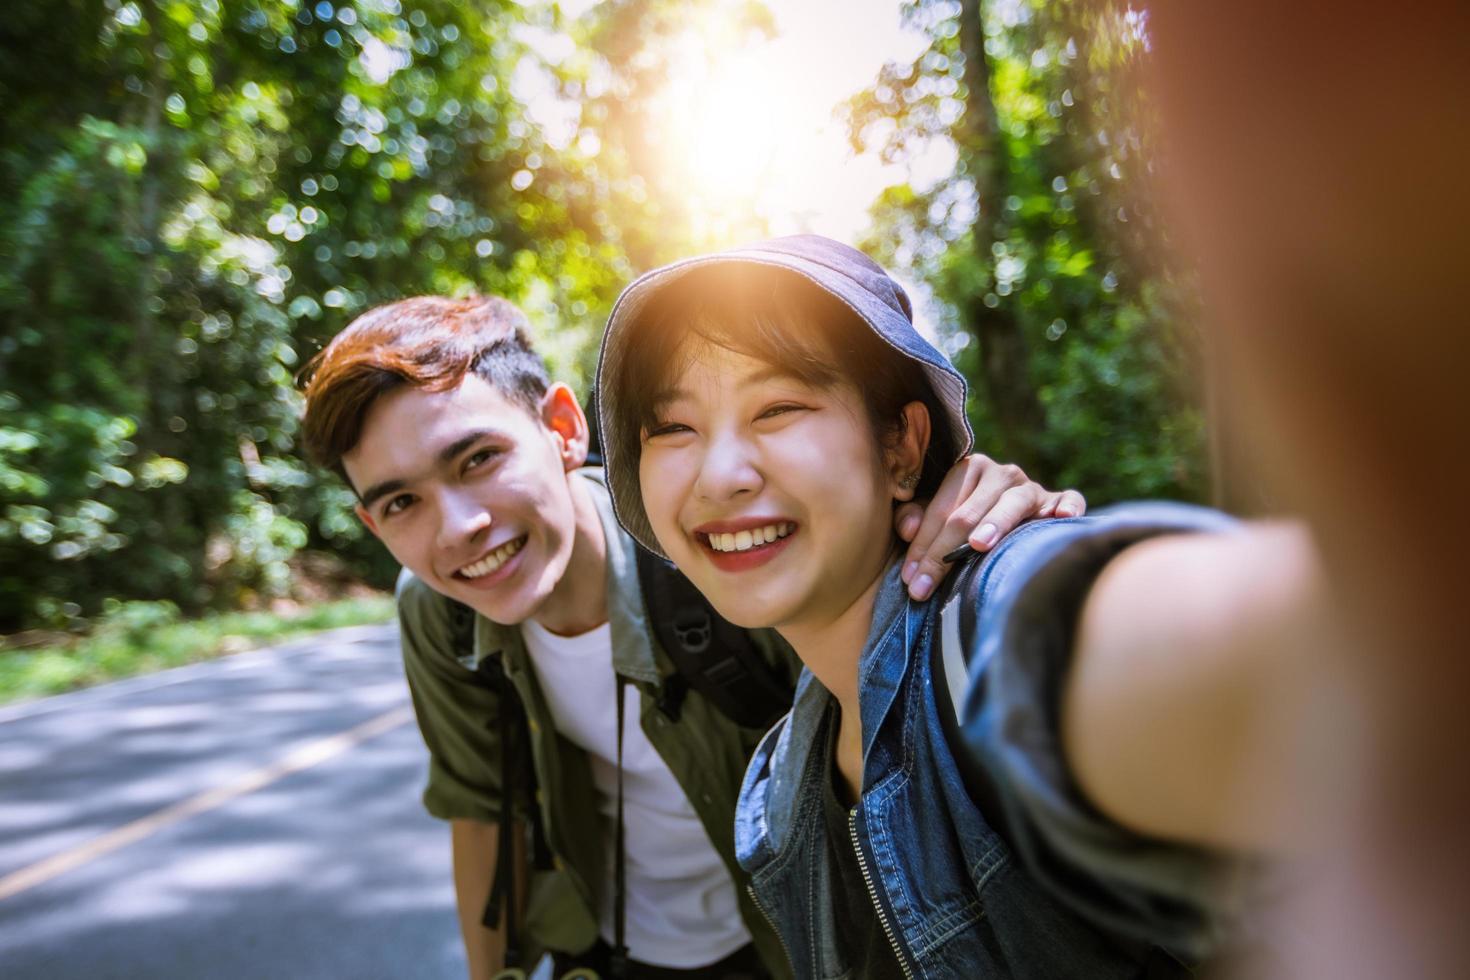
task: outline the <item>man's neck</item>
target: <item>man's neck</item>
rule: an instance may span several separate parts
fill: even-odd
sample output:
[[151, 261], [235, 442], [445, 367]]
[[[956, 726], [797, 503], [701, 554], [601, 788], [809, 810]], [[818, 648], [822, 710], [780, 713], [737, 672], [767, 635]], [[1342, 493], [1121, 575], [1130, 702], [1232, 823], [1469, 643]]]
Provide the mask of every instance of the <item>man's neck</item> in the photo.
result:
[[581, 635], [607, 622], [607, 542], [600, 517], [585, 480], [572, 473], [568, 478], [575, 514], [575, 524], [572, 553], [561, 579], [534, 616], [535, 621], [552, 633], [563, 636]]

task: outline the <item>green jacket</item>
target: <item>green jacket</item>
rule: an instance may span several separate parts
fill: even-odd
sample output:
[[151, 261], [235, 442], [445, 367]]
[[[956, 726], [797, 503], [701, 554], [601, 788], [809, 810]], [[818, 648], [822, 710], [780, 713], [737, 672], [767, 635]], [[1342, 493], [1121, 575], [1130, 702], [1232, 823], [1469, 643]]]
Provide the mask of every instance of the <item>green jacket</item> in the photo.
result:
[[[543, 834], [553, 856], [553, 870], [533, 873], [525, 920], [526, 946], [532, 961], [545, 949], [579, 953], [596, 941], [605, 861], [590, 764], [584, 751], [558, 735], [517, 626], [506, 626], [475, 616], [473, 650], [455, 649], [452, 621], [456, 606], [405, 571], [398, 584], [398, 606], [405, 668], [418, 723], [430, 753], [429, 779], [423, 798], [429, 812], [440, 819], [498, 820], [501, 806], [500, 696], [476, 677], [475, 670], [485, 658], [498, 657], [526, 712]], [[691, 689], [674, 723], [656, 705], [662, 679], [676, 672], [673, 664], [650, 633], [637, 573], [635, 544], [616, 523], [601, 472], [588, 469], [572, 477], [589, 480], [607, 541], [607, 599], [615, 669], [640, 690], [640, 726], [675, 776], [736, 883], [743, 919], [769, 969], [778, 978], [791, 975], [778, 939], [752, 901], [734, 852], [734, 813], [742, 775], [763, 731], [737, 726]], [[779, 673], [794, 682], [801, 664], [775, 633], [757, 630], [751, 636]]]

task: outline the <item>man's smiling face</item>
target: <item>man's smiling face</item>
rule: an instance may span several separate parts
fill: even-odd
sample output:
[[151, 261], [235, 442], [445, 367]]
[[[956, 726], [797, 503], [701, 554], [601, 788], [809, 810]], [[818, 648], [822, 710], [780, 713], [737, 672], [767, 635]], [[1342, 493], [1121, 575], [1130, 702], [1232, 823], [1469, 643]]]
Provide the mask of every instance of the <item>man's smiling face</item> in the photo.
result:
[[357, 513], [402, 564], [432, 588], [467, 605], [496, 622], [514, 625], [534, 616], [561, 582], [572, 554], [576, 517], [566, 474], [582, 462], [576, 427], [586, 423], [566, 386], [555, 385], [544, 396], [539, 415], [508, 399], [480, 377], [470, 373], [459, 386], [441, 393], [404, 385], [380, 397], [367, 413], [359, 442], [342, 457], [345, 472], [361, 499]]

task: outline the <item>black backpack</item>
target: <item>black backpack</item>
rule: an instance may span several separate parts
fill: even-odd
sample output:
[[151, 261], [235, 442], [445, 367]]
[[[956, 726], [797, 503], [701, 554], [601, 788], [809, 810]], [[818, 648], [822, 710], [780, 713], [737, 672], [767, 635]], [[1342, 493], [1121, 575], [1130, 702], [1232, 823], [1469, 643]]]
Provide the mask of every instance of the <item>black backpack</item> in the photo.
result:
[[675, 722], [684, 696], [690, 688], [699, 692], [723, 715], [742, 727], [767, 729], [791, 708], [794, 686], [764, 659], [748, 631], [723, 619], [693, 585], [673, 564], [639, 547], [637, 554], [639, 579], [650, 622], [661, 646], [674, 663], [677, 672], [665, 680], [658, 706]]

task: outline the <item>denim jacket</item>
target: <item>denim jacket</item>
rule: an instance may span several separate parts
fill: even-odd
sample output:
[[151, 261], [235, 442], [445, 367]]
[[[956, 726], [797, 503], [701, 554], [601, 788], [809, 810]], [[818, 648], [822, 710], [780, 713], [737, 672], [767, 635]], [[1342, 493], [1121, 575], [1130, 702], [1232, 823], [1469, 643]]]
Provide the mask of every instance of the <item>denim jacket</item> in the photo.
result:
[[[1056, 743], [1055, 698], [1080, 601], [1103, 564], [1123, 546], [1154, 534], [1227, 528], [1229, 520], [1210, 511], [1179, 505], [1141, 505], [1104, 516], [1026, 524], [984, 560], [970, 663], [971, 691], [964, 712], [962, 745], [951, 745], [944, 734], [931, 676], [931, 657], [940, 635], [940, 601], [910, 602], [894, 565], [885, 576], [858, 669], [863, 753], [862, 793], [849, 822], [850, 840], [886, 936], [907, 977], [1113, 978], [1167, 975], [1212, 952], [1222, 931], [1215, 914], [1223, 861], [1180, 845], [1142, 839], [1112, 824], [1090, 807], [1068, 778]], [[831, 694], [807, 671], [798, 684], [793, 710], [762, 740], [746, 772], [737, 809], [736, 856], [751, 877], [751, 894], [780, 934], [796, 976], [832, 980], [860, 973], [835, 930], [833, 882], [821, 809], [825, 754], [820, 734]], [[990, 812], [982, 812], [967, 789], [954, 753], [964, 751], [991, 783]]]

